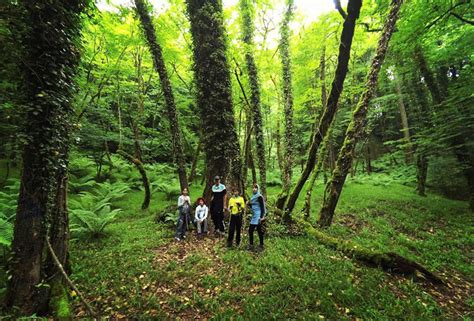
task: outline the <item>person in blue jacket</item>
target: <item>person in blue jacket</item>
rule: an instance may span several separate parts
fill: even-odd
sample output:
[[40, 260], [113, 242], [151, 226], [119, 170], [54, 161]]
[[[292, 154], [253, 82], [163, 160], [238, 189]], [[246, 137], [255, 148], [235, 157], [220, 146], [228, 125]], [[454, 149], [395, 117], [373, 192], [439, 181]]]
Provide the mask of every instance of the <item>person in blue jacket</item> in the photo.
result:
[[253, 184], [253, 193], [248, 203], [252, 209], [253, 215], [250, 222], [249, 229], [249, 245], [248, 249], [253, 251], [254, 247], [253, 239], [254, 231], [257, 230], [259, 238], [259, 245], [258, 249], [263, 251], [264, 247], [264, 233], [262, 225], [265, 219], [266, 210], [265, 209], [265, 202], [263, 197], [260, 191], [258, 184]]

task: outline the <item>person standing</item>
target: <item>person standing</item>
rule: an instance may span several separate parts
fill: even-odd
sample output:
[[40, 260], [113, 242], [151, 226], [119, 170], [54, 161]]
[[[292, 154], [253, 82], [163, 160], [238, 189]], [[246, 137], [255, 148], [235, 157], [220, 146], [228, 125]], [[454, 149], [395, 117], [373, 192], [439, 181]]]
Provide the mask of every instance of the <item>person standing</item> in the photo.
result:
[[178, 209], [179, 213], [176, 231], [175, 238], [178, 242], [179, 241], [186, 238], [186, 233], [189, 221], [190, 209], [190, 202], [191, 204], [190, 198], [188, 194], [189, 192], [187, 188], [184, 188], [182, 192], [178, 199]]
[[197, 200], [198, 204], [195, 211], [195, 220], [197, 228], [198, 238], [202, 238], [202, 235], [207, 234], [207, 226], [208, 208], [205, 204], [205, 199], [201, 197]]
[[214, 179], [214, 183], [212, 186], [212, 194], [210, 208], [211, 214], [211, 218], [213, 221], [215, 229], [215, 233], [220, 235], [224, 235], [224, 205], [226, 202], [226, 189], [225, 185], [220, 182], [220, 177], [216, 175]]
[[245, 203], [243, 197], [239, 195], [238, 189], [233, 189], [233, 196], [229, 200], [230, 219], [229, 232], [227, 241], [227, 245], [230, 249], [232, 246], [234, 235], [236, 232], [236, 246], [238, 247], [240, 244], [241, 238], [242, 218], [244, 213]]
[[248, 249], [253, 251], [254, 247], [254, 231], [257, 230], [259, 238], [259, 245], [258, 249], [263, 251], [264, 247], [264, 238], [263, 223], [265, 219], [265, 214], [266, 214], [264, 198], [260, 192], [259, 185], [254, 183], [253, 189], [253, 193], [251, 198], [247, 204], [251, 207], [253, 213], [252, 218], [250, 222], [249, 229], [249, 244]]

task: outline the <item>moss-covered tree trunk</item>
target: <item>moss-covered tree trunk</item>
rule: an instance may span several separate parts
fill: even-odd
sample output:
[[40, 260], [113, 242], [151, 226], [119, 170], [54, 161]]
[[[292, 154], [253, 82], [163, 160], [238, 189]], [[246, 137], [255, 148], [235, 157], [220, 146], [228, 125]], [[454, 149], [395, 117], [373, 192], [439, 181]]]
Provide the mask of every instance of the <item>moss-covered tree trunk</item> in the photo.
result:
[[169, 126], [171, 133], [174, 160], [177, 167], [181, 190], [188, 187], [188, 182], [186, 174], [186, 161], [182, 142], [180, 125], [174, 97], [171, 85], [165, 64], [161, 47], [157, 41], [156, 34], [152, 21], [144, 0], [134, 0], [136, 9], [143, 29], [146, 40], [153, 58], [154, 67], [160, 78], [161, 86], [165, 100], [166, 109], [169, 122]]
[[[322, 167], [323, 161], [325, 157], [327, 149], [327, 141], [330, 137], [330, 133], [328, 133], [325, 138], [325, 141], [323, 142], [323, 146], [320, 151], [320, 155], [315, 170], [313, 170], [307, 190], [306, 195], [303, 211], [306, 217], [309, 217], [311, 212], [311, 205], [312, 193], [317, 178]], [[320, 58], [320, 64], [319, 68], [320, 70], [319, 74], [319, 78], [321, 85], [321, 98], [322, 114], [326, 108], [327, 104], [327, 100], [326, 79], [326, 48], [324, 45]], [[314, 122], [314, 126], [316, 125], [318, 121]]]
[[222, 177], [222, 181], [231, 188], [236, 187], [242, 190], [242, 168], [239, 143], [235, 125], [231, 93], [231, 84], [228, 60], [226, 56], [226, 42], [223, 21], [222, 2], [218, 0], [186, 0], [187, 12], [190, 23], [193, 42], [194, 72], [197, 90], [197, 102], [201, 115], [203, 130], [203, 144], [206, 155], [207, 171], [207, 179], [205, 193], [205, 197], [210, 198], [210, 186], [213, 176], [218, 175]]
[[395, 84], [395, 88], [397, 95], [397, 100], [399, 109], [402, 128], [402, 132], [404, 137], [405, 151], [405, 160], [407, 164], [412, 163], [413, 159], [413, 152], [411, 146], [411, 138], [410, 131], [407, 114], [405, 103], [405, 98], [404, 100], [402, 89], [398, 75], [396, 75], [394, 80]]
[[347, 7], [347, 15], [344, 22], [340, 41], [337, 66], [334, 79], [331, 86], [331, 90], [328, 98], [327, 105], [312, 136], [311, 143], [306, 163], [300, 178], [288, 198], [285, 208], [285, 216], [289, 218], [302, 189], [305, 183], [313, 170], [317, 160], [318, 149], [326, 134], [331, 125], [338, 108], [338, 104], [339, 98], [343, 90], [343, 85], [348, 69], [348, 65], [350, 57], [350, 53], [356, 22], [359, 16], [362, 0], [350, 0]]
[[[20, 67], [23, 77], [22, 95], [25, 99], [26, 116], [25, 129], [27, 140], [23, 153], [23, 164], [20, 190], [12, 246], [13, 254], [9, 269], [11, 273], [5, 301], [7, 307], [16, 307], [14, 312], [28, 317], [33, 314], [44, 315], [53, 312], [48, 309], [51, 293], [48, 283], [57, 281], [58, 277], [51, 275], [52, 269], [44, 247], [47, 233], [51, 238], [55, 248], [63, 261], [67, 256], [67, 206], [66, 201], [68, 152], [70, 125], [71, 103], [74, 89], [73, 80], [79, 59], [78, 40], [81, 25], [80, 15], [86, 7], [86, 1], [21, 1], [20, 5], [24, 8], [24, 22], [27, 27], [22, 39], [22, 45], [24, 49]], [[48, 234], [47, 230], [50, 222], [54, 223]]]
[[291, 186], [294, 147], [293, 136], [293, 104], [292, 79], [290, 49], [290, 30], [289, 25], [293, 16], [294, 7], [293, 9], [294, 1], [292, 0], [286, 0], [286, 9], [283, 20], [281, 24], [280, 31], [281, 36], [279, 48], [280, 52], [282, 67], [282, 94], [284, 111], [285, 133], [283, 144], [283, 169], [282, 178], [283, 184], [281, 193], [278, 196], [276, 204], [277, 208], [282, 208], [286, 199]]
[[194, 180], [196, 173], [197, 165], [202, 148], [202, 138], [200, 137], [194, 154], [189, 177], [188, 180], [189, 184], [190, 183]]
[[353, 160], [356, 144], [363, 136], [366, 123], [366, 117], [370, 102], [375, 92], [377, 85], [378, 76], [386, 54], [387, 53], [389, 41], [393, 33], [401, 5], [404, 0], [392, 0], [390, 8], [390, 12], [384, 25], [381, 37], [379, 40], [377, 50], [375, 56], [372, 61], [369, 73], [367, 79], [366, 87], [358, 104], [354, 110], [352, 119], [346, 131], [344, 142], [338, 156], [333, 174], [326, 187], [325, 195], [323, 205], [320, 212], [319, 225], [325, 227], [331, 225], [334, 213], [336, 207], [345, 181]]
[[266, 197], [266, 167], [265, 146], [263, 130], [263, 125], [260, 102], [260, 88], [257, 68], [253, 54], [255, 49], [253, 43], [254, 24], [253, 21], [253, 6], [251, 0], [240, 0], [240, 7], [242, 18], [242, 36], [245, 46], [245, 56], [246, 66], [249, 78], [251, 93], [251, 105], [253, 126], [256, 144], [256, 151], [257, 155], [260, 181], [260, 187], [263, 195]]

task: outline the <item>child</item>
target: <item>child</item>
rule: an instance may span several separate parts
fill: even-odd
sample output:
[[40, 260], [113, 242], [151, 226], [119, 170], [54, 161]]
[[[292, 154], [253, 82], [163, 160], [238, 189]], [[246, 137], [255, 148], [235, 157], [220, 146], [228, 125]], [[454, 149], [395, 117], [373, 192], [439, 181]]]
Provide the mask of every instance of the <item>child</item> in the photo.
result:
[[237, 248], [240, 245], [241, 235], [242, 219], [244, 211], [245, 203], [243, 197], [239, 196], [239, 192], [238, 189], [233, 189], [233, 196], [229, 199], [230, 221], [229, 232], [227, 242], [227, 247], [232, 247], [233, 240], [234, 236], [234, 232], [236, 232], [236, 244]]
[[263, 223], [265, 219], [265, 206], [263, 197], [260, 193], [258, 184], [254, 184], [253, 189], [253, 194], [248, 204], [251, 206], [253, 213], [249, 228], [249, 245], [248, 249], [253, 251], [254, 246], [253, 241], [253, 237], [254, 231], [256, 228], [258, 233], [259, 239], [259, 250], [264, 250], [264, 238]]
[[186, 238], [185, 236], [189, 220], [190, 208], [190, 198], [188, 194], [188, 189], [184, 188], [181, 195], [178, 199], [178, 208], [179, 214], [176, 231], [175, 238], [178, 242], [179, 241]]
[[197, 200], [198, 204], [195, 211], [195, 222], [197, 226], [197, 229], [198, 237], [200, 237], [204, 234], [207, 234], [207, 224], [208, 208], [205, 204], [205, 201], [202, 197]]

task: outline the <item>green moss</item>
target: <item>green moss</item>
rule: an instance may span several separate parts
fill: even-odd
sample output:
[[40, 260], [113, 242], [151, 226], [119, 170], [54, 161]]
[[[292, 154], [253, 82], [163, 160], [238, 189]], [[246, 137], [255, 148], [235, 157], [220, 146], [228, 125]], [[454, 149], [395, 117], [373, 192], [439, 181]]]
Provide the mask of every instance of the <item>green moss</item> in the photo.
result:
[[57, 281], [52, 284], [51, 289], [50, 309], [55, 317], [59, 320], [72, 320], [72, 312], [69, 304], [69, 300], [65, 285], [58, 281]]

